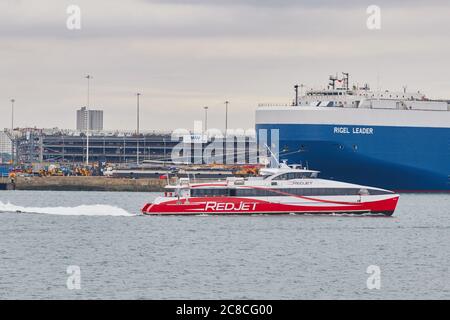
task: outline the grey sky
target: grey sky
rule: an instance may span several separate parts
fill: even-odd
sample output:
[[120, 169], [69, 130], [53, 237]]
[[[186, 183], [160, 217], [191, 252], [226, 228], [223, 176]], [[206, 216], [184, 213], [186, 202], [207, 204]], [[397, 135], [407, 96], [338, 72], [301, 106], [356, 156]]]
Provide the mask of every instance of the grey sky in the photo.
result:
[[[446, 1], [408, 1], [408, 3], [387, 1], [366, 1], [222, 0], [94, 0], [0, 0], [0, 128], [10, 126], [10, 97], [16, 98], [16, 126], [75, 128], [75, 109], [86, 103], [86, 73], [93, 74], [92, 102], [105, 111], [105, 127], [109, 129], [131, 129], [135, 127], [135, 92], [142, 92], [142, 129], [192, 128], [194, 120], [203, 118], [203, 106], [209, 106], [209, 127], [224, 127], [224, 100], [230, 100], [230, 127], [253, 127], [255, 105], [261, 102], [289, 102], [293, 95], [292, 86], [297, 83], [318, 87], [326, 85], [328, 75], [343, 71], [350, 72], [352, 80], [361, 84], [368, 82], [375, 88], [379, 77], [381, 88], [394, 90], [406, 85], [412, 90], [420, 90], [435, 98], [450, 98], [450, 82], [448, 76], [450, 49], [450, 3]], [[380, 5], [382, 12], [381, 30], [367, 30], [366, 25], [366, 7], [372, 4]], [[66, 29], [67, 5], [80, 5], [82, 30]]]

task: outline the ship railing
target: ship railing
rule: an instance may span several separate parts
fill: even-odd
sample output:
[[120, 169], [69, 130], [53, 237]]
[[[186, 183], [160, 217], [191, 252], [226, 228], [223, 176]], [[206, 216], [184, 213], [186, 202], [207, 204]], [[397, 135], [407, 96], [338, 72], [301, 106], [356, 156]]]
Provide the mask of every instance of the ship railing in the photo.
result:
[[294, 105], [291, 103], [260, 103], [259, 102], [258, 107], [289, 107]]

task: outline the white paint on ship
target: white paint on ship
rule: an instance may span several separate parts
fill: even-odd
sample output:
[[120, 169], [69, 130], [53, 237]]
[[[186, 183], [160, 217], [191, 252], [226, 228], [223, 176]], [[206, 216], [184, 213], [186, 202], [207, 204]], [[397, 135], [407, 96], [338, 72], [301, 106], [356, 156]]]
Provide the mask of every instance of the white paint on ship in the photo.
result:
[[301, 124], [334, 125], [374, 126], [414, 127], [450, 128], [450, 111], [401, 110], [383, 109], [350, 108], [334, 107], [318, 107], [304, 106], [298, 107], [290, 106], [288, 107], [258, 107], [256, 111], [256, 124]]

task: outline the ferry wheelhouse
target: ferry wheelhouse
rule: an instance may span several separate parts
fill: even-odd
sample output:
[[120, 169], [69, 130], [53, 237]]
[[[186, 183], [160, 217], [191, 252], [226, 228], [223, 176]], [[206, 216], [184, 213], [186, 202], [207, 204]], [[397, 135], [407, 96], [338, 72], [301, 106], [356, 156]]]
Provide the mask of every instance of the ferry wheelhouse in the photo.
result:
[[152, 203], [146, 204], [142, 209], [142, 213], [148, 215], [200, 215], [204, 214], [219, 215], [264, 214], [341, 214], [345, 213], [356, 214], [369, 214], [392, 215], [396, 207], [399, 195], [384, 189], [322, 179], [318, 178], [318, 171], [304, 169], [299, 166], [290, 166], [282, 164], [277, 168], [265, 168], [260, 170], [260, 176], [245, 178], [230, 177], [223, 181], [203, 183], [191, 183], [188, 178], [181, 178], [177, 184], [166, 186], [164, 196], [158, 198]]

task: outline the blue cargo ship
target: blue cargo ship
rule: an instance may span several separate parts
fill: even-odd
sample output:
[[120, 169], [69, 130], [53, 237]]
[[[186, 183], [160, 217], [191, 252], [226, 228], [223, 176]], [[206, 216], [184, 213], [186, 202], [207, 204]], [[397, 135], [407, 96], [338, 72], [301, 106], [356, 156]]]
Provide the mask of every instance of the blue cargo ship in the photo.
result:
[[11, 166], [7, 165], [4, 165], [0, 164], [0, 177], [8, 177], [9, 173], [9, 167]]
[[299, 96], [297, 87], [295, 101], [288, 105], [260, 105], [256, 111], [256, 130], [268, 129], [269, 142], [275, 132], [279, 137], [278, 149], [279, 158], [321, 171], [321, 176], [327, 179], [332, 179], [354, 183], [370, 185], [401, 192], [450, 192], [450, 110], [448, 101], [427, 99], [421, 92], [407, 92], [405, 87], [401, 92], [382, 91], [376, 92], [370, 90], [369, 86], [348, 88], [348, 74], [344, 74], [344, 78], [330, 77], [330, 83], [327, 89], [317, 90], [309, 90]]

